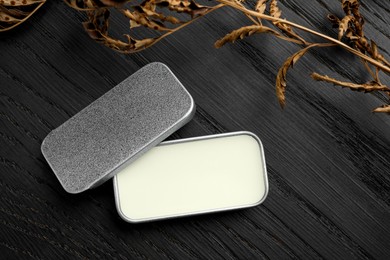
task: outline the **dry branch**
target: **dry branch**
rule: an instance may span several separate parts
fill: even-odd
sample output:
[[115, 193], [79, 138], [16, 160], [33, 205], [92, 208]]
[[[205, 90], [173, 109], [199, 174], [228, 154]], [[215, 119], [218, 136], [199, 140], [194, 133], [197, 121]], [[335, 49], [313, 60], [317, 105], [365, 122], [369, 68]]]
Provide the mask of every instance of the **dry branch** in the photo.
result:
[[[327, 15], [334, 27], [338, 29], [337, 38], [331, 37], [282, 18], [282, 10], [278, 7], [278, 0], [258, 0], [253, 9], [246, 6], [244, 1], [238, 0], [213, 0], [219, 5], [213, 6], [207, 6], [201, 5], [194, 0], [145, 0], [140, 5], [128, 0], [65, 0], [69, 6], [88, 14], [88, 20], [83, 24], [91, 38], [115, 50], [125, 53], [133, 53], [149, 47], [171, 34], [183, 28], [200, 17], [221, 7], [230, 7], [240, 11], [249, 18], [253, 24], [243, 26], [230, 32], [216, 42], [215, 47], [219, 48], [229, 42], [234, 42], [256, 34], [267, 33], [280, 39], [298, 44], [302, 48], [287, 59], [278, 71], [276, 78], [276, 91], [279, 102], [282, 107], [286, 105], [285, 94], [287, 84], [286, 77], [288, 69], [294, 65], [308, 50], [314, 47], [322, 47], [339, 46], [360, 58], [365, 68], [373, 78], [371, 82], [361, 84], [350, 82], [344, 82], [314, 73], [311, 75], [314, 79], [327, 82], [354, 90], [367, 92], [384, 91], [389, 94], [388, 87], [382, 84], [380, 80], [380, 71], [390, 74], [390, 64], [379, 51], [375, 42], [366, 38], [363, 29], [364, 19], [359, 10], [360, 5], [358, 0], [341, 0], [341, 6], [345, 14], [341, 19], [333, 14]], [[125, 33], [126, 41], [121, 40], [111, 37], [108, 31], [109, 23], [109, 14], [112, 9], [117, 9], [130, 20], [129, 32]], [[302, 31], [320, 37], [328, 43], [310, 43], [295, 31]], [[149, 38], [137, 39], [134, 35], [134, 30], [142, 28], [160, 35]], [[174, 16], [182, 12], [190, 17], [186, 20], [182, 20]], [[262, 20], [270, 21], [275, 26], [273, 28], [263, 25]], [[373, 111], [382, 112], [390, 108], [386, 105]]]

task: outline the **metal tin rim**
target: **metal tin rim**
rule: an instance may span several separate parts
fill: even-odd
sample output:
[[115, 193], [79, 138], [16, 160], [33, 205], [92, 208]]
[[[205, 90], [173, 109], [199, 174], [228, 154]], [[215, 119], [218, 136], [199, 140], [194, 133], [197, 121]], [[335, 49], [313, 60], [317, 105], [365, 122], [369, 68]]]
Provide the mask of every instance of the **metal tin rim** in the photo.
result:
[[225, 211], [248, 208], [256, 206], [260, 204], [265, 200], [268, 195], [269, 190], [268, 177], [265, 158], [264, 153], [264, 149], [261, 141], [258, 136], [251, 132], [247, 131], [239, 131], [237, 132], [226, 133], [195, 137], [166, 141], [159, 144], [159, 146], [196, 141], [217, 138], [232, 136], [243, 135], [248, 135], [254, 138], [258, 142], [260, 150], [261, 158], [263, 166], [265, 189], [263, 197], [257, 202], [250, 204], [243, 205], [230, 207], [218, 208], [211, 210], [206, 210], [179, 214], [167, 216], [161, 216], [149, 218], [141, 219], [132, 219], [126, 216], [121, 209], [120, 204], [119, 192], [118, 181], [116, 176], [114, 176], [113, 181], [115, 201], [117, 211], [120, 217], [125, 221], [131, 223], [141, 223], [153, 221], [170, 219], [179, 217], [199, 215], [209, 213], [214, 213], [218, 212]]

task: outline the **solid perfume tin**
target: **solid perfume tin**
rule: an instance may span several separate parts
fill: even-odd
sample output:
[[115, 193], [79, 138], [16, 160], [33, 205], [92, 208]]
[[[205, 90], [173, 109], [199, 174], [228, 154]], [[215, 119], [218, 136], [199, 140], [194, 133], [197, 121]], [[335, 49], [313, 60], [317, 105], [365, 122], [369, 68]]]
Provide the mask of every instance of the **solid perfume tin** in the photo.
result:
[[260, 139], [251, 132], [236, 132], [231, 133], [191, 138], [164, 142], [149, 151], [118, 173], [113, 180], [116, 205], [119, 214], [125, 221], [134, 223], [165, 219], [169, 218], [244, 208], [255, 206], [263, 202], [268, 194], [268, 184], [266, 166], [263, 149]]
[[194, 101], [188, 92], [166, 65], [159, 63], [151, 63], [133, 74], [57, 128], [50, 132], [43, 142], [41, 147], [42, 153], [65, 190], [70, 193], [78, 193], [99, 185], [112, 177], [151, 148], [158, 144], [190, 120], [194, 113]]

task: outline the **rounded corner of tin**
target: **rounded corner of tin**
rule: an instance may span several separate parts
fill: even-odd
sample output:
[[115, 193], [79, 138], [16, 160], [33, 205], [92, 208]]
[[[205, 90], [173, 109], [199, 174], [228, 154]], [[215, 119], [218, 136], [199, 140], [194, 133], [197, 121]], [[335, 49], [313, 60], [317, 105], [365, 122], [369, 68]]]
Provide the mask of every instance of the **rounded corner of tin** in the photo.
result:
[[94, 185], [90, 183], [86, 183], [86, 185], [68, 185], [65, 183], [63, 178], [60, 178], [58, 174], [54, 171], [55, 174], [61, 185], [66, 192], [70, 194], [78, 194], [86, 191], [92, 188], [93, 186]]
[[174, 75], [171, 69], [165, 64], [161, 62], [157, 61], [146, 64], [146, 65], [139, 70], [158, 70], [169, 73], [169, 74]]
[[[55, 171], [52, 167], [52, 169], [55, 175], [60, 183], [62, 187], [67, 193], [72, 194], [78, 194], [86, 191], [90, 189], [93, 185], [89, 183], [86, 184], [88, 185], [69, 185], [66, 183], [66, 179], [61, 177], [58, 173], [59, 172]], [[49, 164], [50, 166], [50, 163]]]
[[41, 152], [46, 162], [47, 163], [57, 179], [61, 185], [61, 186], [67, 193], [72, 194], [77, 194], [89, 189], [89, 187], [81, 189], [76, 189], [70, 185], [66, 185], [66, 183], [64, 179], [60, 173], [56, 170], [50, 158], [50, 151], [48, 150], [50, 146], [50, 137], [53, 131], [51, 131], [44, 139], [40, 147]]
[[187, 112], [184, 116], [183, 119], [187, 121], [190, 121], [194, 116], [196, 112], [196, 105], [194, 100], [190, 94], [188, 92], [188, 94], [190, 98], [190, 106]]
[[145, 66], [145, 67], [149, 67], [147, 66], [154, 67], [152, 66], [157, 67], [162, 67], [166, 69], [170, 70], [168, 66], [167, 65], [163, 63], [158, 61], [155, 61], [150, 63], [146, 65]]
[[46, 157], [47, 159], [47, 154], [45, 149], [49, 146], [50, 146], [50, 137], [52, 136], [53, 132], [54, 131], [50, 131], [45, 137], [42, 142], [40, 146], [41, 153], [42, 153], [46, 160], [47, 160]]
[[265, 175], [265, 189], [262, 197], [256, 202], [255, 202], [253, 206], [257, 206], [261, 204], [265, 201], [268, 196], [269, 192], [269, 189], [268, 180], [266, 176], [266, 172]]
[[241, 131], [238, 133], [245, 135], [247, 135], [251, 137], [256, 140], [259, 144], [262, 149], [263, 147], [263, 145], [261, 139], [254, 133], [250, 131]]
[[121, 202], [119, 193], [118, 178], [119, 177], [115, 176], [114, 175], [113, 180], [114, 196], [115, 200], [115, 204], [117, 212], [121, 219], [125, 221], [126, 222], [134, 224], [137, 223], [142, 222], [144, 221], [140, 221], [133, 219], [129, 218], [123, 211], [121, 207]]
[[88, 190], [88, 188], [76, 189], [74, 189], [71, 187], [64, 186], [60, 179], [59, 179], [62, 186], [67, 193], [72, 194], [78, 194], [84, 191]]

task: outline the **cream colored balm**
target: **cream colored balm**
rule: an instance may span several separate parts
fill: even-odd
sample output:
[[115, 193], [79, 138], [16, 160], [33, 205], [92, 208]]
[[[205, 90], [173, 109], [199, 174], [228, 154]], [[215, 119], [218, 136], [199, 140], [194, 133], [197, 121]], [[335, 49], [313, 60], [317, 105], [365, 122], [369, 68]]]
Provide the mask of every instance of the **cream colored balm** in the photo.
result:
[[190, 215], [256, 206], [265, 200], [268, 190], [268, 182], [262, 145], [257, 136], [249, 132], [232, 133], [193, 138], [166, 142], [152, 149], [120, 172], [114, 177], [114, 185], [117, 209], [121, 217], [128, 222], [141, 222]]

